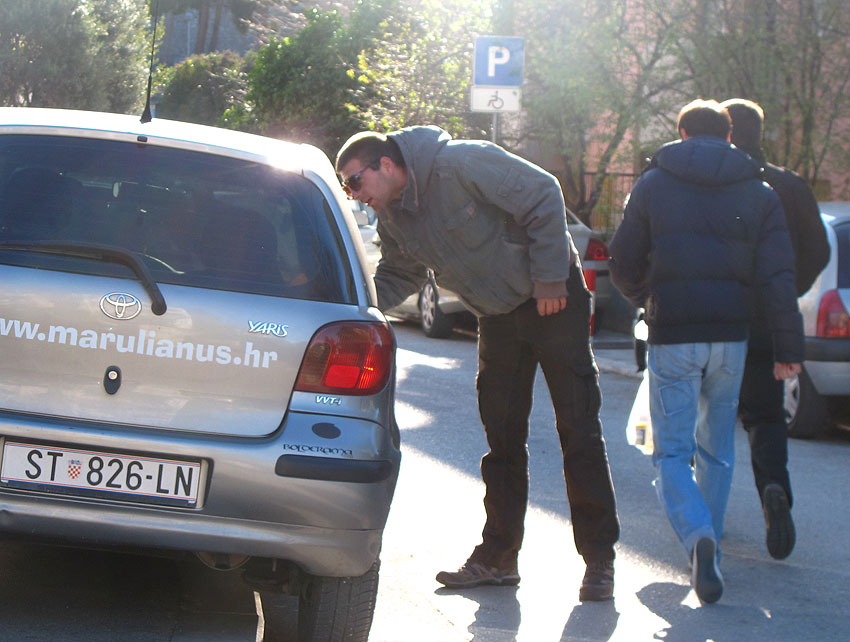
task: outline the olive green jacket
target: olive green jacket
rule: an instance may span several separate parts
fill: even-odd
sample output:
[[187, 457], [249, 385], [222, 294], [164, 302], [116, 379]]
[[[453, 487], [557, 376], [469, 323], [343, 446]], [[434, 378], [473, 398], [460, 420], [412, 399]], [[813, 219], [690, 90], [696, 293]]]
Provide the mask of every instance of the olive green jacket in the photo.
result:
[[565, 296], [570, 263], [578, 259], [567, 228], [563, 195], [555, 176], [487, 141], [454, 140], [442, 130], [434, 126], [406, 128], [388, 135], [399, 147], [407, 168], [407, 183], [400, 198], [386, 211], [378, 213], [378, 232], [381, 239], [382, 257], [374, 274], [380, 308], [386, 311], [420, 289], [427, 277], [426, 267], [433, 270], [438, 285], [454, 291], [471, 311], [480, 316], [508, 313], [531, 298]]

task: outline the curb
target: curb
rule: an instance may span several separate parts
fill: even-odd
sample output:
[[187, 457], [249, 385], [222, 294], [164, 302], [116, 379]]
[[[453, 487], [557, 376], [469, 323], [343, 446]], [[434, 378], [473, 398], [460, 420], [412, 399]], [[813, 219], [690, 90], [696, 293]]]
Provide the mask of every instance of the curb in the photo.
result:
[[616, 360], [604, 357], [596, 356], [595, 360], [600, 371], [608, 372], [636, 379], [642, 379], [644, 375], [640, 372], [637, 372], [633, 367], [631, 368], [625, 366]]

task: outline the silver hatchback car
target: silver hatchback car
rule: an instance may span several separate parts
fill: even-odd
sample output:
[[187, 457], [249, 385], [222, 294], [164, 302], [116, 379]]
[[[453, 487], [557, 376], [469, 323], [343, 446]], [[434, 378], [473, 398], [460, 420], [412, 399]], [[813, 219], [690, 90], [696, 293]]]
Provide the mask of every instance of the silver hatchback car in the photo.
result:
[[785, 381], [785, 407], [788, 418], [788, 434], [793, 437], [811, 438], [820, 436], [834, 426], [850, 428], [850, 202], [824, 202], [819, 205], [830, 248], [829, 262], [810, 289], [798, 300], [804, 323], [806, 356], [801, 375]]
[[225, 130], [162, 120], [142, 124], [132, 116], [45, 109], [1, 108], [0, 113], [0, 518], [0, 534], [90, 546], [108, 546], [192, 552], [216, 569], [241, 569], [250, 585], [299, 595], [299, 640], [367, 640], [374, 607], [382, 536], [396, 482], [400, 459], [399, 435], [394, 417], [395, 339], [386, 318], [375, 308], [376, 297], [356, 223], [329, 161], [318, 149]]

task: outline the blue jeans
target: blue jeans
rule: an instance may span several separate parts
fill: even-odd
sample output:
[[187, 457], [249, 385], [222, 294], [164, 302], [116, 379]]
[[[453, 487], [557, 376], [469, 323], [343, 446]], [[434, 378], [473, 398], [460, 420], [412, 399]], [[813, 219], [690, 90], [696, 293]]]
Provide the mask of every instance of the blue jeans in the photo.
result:
[[653, 457], [656, 473], [655, 485], [659, 499], [676, 534], [689, 556], [698, 539], [706, 535], [719, 541], [722, 536], [724, 515], [731, 486], [734, 461], [734, 438], [739, 394], [747, 350], [747, 342], [730, 342], [671, 344], [653, 344], [648, 347], [650, 407], [655, 451]]

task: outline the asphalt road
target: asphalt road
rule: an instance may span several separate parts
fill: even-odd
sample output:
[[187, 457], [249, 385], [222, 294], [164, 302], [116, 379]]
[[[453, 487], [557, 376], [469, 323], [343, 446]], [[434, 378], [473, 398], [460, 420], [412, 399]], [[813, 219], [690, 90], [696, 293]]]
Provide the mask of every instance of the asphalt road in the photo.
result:
[[602, 416], [622, 527], [617, 559], [615, 599], [608, 603], [578, 603], [578, 589], [584, 569], [573, 544], [553, 415], [542, 378], [538, 378], [530, 435], [530, 501], [525, 542], [520, 558], [521, 585], [517, 588], [485, 587], [449, 592], [433, 580], [437, 570], [457, 568], [481, 539], [483, 487], [478, 478], [478, 463], [486, 448], [474, 400], [475, 342], [459, 334], [446, 341], [427, 340], [413, 325], [396, 326], [401, 348], [398, 409], [404, 447], [402, 473], [385, 538], [381, 589], [371, 642], [563, 642], [664, 640], [668, 642], [739, 641], [799, 642], [850, 639], [850, 614], [846, 596], [850, 583], [850, 561], [845, 544], [849, 530], [847, 469], [850, 464], [850, 434], [840, 434], [815, 442], [792, 440], [789, 447], [798, 541], [793, 555], [781, 562], [771, 559], [764, 546], [764, 523], [749, 467], [748, 446], [743, 429], [737, 433], [737, 464], [727, 516], [721, 567], [727, 583], [720, 603], [702, 607], [690, 587], [687, 559], [662, 512], [654, 492], [651, 460], [626, 442], [624, 429], [640, 380], [614, 372], [631, 373], [631, 351], [601, 349], [603, 404]]
[[[597, 340], [603, 395], [603, 422], [622, 525], [613, 602], [582, 604], [576, 599], [584, 567], [574, 548], [554, 421], [545, 386], [539, 378], [530, 432], [530, 502], [520, 566], [522, 581], [518, 588], [484, 587], [463, 591], [446, 591], [433, 579], [437, 571], [459, 567], [479, 540], [483, 519], [483, 490], [477, 467], [486, 449], [475, 400], [476, 347], [472, 335], [457, 333], [448, 340], [427, 340], [413, 324], [397, 324], [399, 376], [397, 414], [404, 442], [401, 475], [385, 536], [380, 591], [370, 642], [564, 642], [665, 640], [669, 642], [734, 641], [800, 642], [850, 639], [850, 610], [846, 606], [850, 577], [850, 560], [844, 544], [849, 530], [847, 469], [850, 462], [850, 438], [846, 433], [815, 442], [792, 441], [790, 447], [798, 546], [786, 561], [771, 560], [764, 547], [764, 527], [747, 460], [748, 447], [742, 430], [737, 436], [738, 460], [727, 517], [727, 533], [722, 545], [726, 591], [718, 604], [702, 607], [690, 589], [686, 560], [655, 498], [650, 460], [625, 442], [625, 426], [639, 381], [631, 375], [631, 351], [610, 349], [611, 342]], [[197, 563], [154, 557], [4, 543], [0, 547], [0, 642], [39, 641], [61, 642], [154, 641], [185, 642], [256, 642], [263, 626], [253, 593], [242, 585], [237, 574], [211, 571]]]

